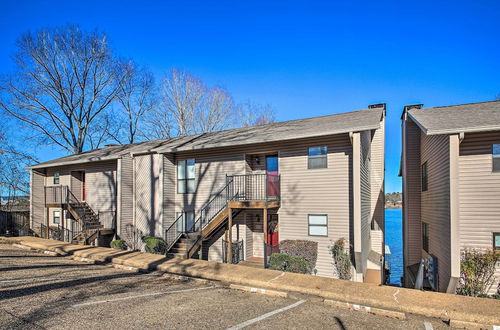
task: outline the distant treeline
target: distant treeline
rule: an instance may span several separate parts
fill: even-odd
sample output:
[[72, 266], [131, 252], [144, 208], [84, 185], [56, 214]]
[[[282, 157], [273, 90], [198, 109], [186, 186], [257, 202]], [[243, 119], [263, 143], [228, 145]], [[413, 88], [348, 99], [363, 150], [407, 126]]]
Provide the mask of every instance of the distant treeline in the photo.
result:
[[402, 203], [402, 194], [399, 192], [394, 192], [392, 193], [387, 193], [385, 196], [385, 201], [386, 207], [400, 207]]

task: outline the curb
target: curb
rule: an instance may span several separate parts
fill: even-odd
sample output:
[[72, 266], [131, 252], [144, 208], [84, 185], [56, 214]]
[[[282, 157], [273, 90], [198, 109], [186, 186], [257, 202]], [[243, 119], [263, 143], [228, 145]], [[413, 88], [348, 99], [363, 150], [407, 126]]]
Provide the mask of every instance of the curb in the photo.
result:
[[257, 293], [274, 297], [278, 297], [287, 298], [289, 293], [281, 291], [264, 289], [234, 284], [230, 284], [228, 288], [253, 293]]
[[463, 329], [472, 330], [482, 330], [489, 329], [496, 330], [500, 329], [500, 326], [492, 325], [494, 326], [484, 324], [480, 324], [466, 321], [455, 320], [453, 319], [451, 320], [450, 321], [450, 327], [453, 328]]
[[376, 315], [388, 317], [402, 320], [406, 319], [406, 313], [400, 312], [385, 309], [377, 308], [344, 302], [337, 301], [335, 300], [325, 299], [324, 302], [327, 305], [334, 307], [350, 310], [358, 311]]

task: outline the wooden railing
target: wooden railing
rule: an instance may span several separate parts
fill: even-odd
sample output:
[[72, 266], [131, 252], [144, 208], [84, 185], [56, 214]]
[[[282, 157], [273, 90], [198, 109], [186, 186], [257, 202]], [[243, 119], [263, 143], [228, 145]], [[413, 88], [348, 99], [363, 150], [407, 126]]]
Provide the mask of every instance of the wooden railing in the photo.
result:
[[48, 186], [44, 187], [45, 191], [45, 204], [66, 204], [68, 201], [68, 197], [69, 187], [65, 185], [60, 185], [56, 186]]

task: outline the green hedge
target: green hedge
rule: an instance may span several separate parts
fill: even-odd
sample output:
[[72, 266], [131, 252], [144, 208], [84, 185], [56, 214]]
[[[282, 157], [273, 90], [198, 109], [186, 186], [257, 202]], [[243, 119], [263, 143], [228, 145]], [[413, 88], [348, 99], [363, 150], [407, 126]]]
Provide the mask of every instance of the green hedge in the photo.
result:
[[143, 239], [142, 240], [145, 244], [145, 248], [146, 252], [150, 253], [159, 254], [164, 254], [166, 249], [166, 244], [164, 240], [162, 238], [158, 237], [149, 236], [145, 236], [141, 238]]
[[270, 269], [278, 270], [288, 272], [307, 274], [310, 273], [309, 270], [310, 266], [306, 260], [300, 257], [293, 256], [281, 253], [276, 253], [271, 255], [270, 259], [269, 264]]
[[113, 248], [123, 250], [127, 250], [127, 245], [125, 241], [123, 240], [113, 240], [112, 242], [111, 240], [110, 246]]

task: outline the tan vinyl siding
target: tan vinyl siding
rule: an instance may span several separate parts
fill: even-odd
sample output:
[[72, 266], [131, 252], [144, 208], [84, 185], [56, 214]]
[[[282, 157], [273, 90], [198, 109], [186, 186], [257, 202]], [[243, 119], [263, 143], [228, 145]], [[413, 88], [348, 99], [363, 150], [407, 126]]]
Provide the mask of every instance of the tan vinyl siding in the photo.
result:
[[133, 193], [133, 159], [129, 156], [124, 156], [121, 160], [121, 173], [120, 177], [121, 181], [120, 186], [121, 193], [120, 200], [121, 198], [120, 204], [121, 208], [120, 213], [119, 225], [120, 229], [120, 236], [125, 239], [130, 239], [127, 234], [127, 225], [133, 225], [133, 200], [134, 202]]
[[[318, 257], [316, 267], [320, 276], [333, 276], [332, 258], [328, 248], [336, 240], [342, 237], [349, 241], [350, 203], [349, 199], [350, 183], [350, 165], [352, 154], [352, 148], [347, 134], [342, 134], [308, 142], [289, 143], [280, 149], [281, 194], [282, 198], [281, 207], [279, 211], [280, 240], [295, 239], [304, 239], [318, 242]], [[307, 146], [327, 145], [328, 149], [328, 168], [307, 170]], [[308, 214], [328, 214], [328, 237], [308, 236]]]
[[428, 180], [428, 190], [421, 193], [421, 221], [426, 222], [429, 226], [429, 254], [436, 256], [438, 259], [439, 283], [439, 291], [446, 291], [451, 273], [450, 252], [450, 200], [449, 137], [446, 135], [428, 136], [421, 134], [421, 158], [420, 165], [427, 162]]
[[[385, 119], [382, 119], [381, 128], [373, 131], [371, 146], [371, 204], [372, 220], [379, 229], [384, 230], [385, 216], [384, 178], [385, 176]], [[381, 243], [383, 247], [383, 239]]]
[[70, 165], [65, 166], [48, 168], [45, 183], [46, 186], [51, 186], [58, 185], [53, 183], [54, 173], [59, 171], [60, 175], [59, 185], [65, 185], [71, 187], [71, 171], [85, 171], [86, 189], [86, 200], [89, 205], [97, 213], [98, 211], [107, 212], [116, 210], [116, 173], [117, 163], [114, 159], [113, 161], [94, 162], [90, 163]]
[[135, 157], [135, 227], [145, 235], [150, 236], [163, 236], [163, 230], [161, 220], [160, 200], [161, 198], [161, 179], [160, 156], [156, 154], [149, 154]]
[[371, 225], [370, 227], [371, 219], [371, 175], [370, 171], [371, 167], [370, 160], [371, 131], [365, 131], [360, 134], [360, 153], [361, 151], [360, 160], [360, 182], [361, 204], [361, 232], [362, 248], [361, 252], [362, 260], [362, 269], [364, 274], [366, 272], [368, 255], [371, 248], [370, 235]]
[[[500, 143], [500, 132], [488, 132], [486, 133], [474, 133], [466, 134], [464, 139], [460, 145], [459, 170], [459, 197], [460, 205], [459, 212], [460, 216], [459, 227], [459, 241], [461, 249], [469, 248], [492, 249], [493, 245], [493, 232], [500, 232], [500, 173], [492, 173], [492, 156], [491, 149], [493, 143]], [[497, 264], [496, 284], [489, 293], [494, 293], [500, 279], [500, 264]]]
[[[203, 205], [209, 201], [226, 183], [226, 174], [245, 174], [245, 165], [243, 152], [234, 149], [233, 151], [223, 152], [212, 151], [192, 153], [183, 153], [177, 155], [176, 160], [195, 158], [196, 180], [196, 188], [195, 193], [183, 194], [177, 193], [177, 186], [175, 187], [176, 193], [176, 212], [187, 211], [196, 211], [195, 217], [199, 217], [199, 211]], [[175, 185], [177, 185], [177, 169], [175, 172]]]
[[44, 186], [45, 176], [41, 173], [35, 170], [31, 170], [31, 187], [30, 191], [31, 201], [31, 209], [30, 216], [31, 220], [32, 228], [39, 228], [41, 223], [44, 223], [45, 219], [45, 199]]
[[163, 227], [165, 231], [172, 225], [175, 220], [175, 214], [176, 174], [176, 167], [175, 158], [173, 154], [165, 154], [163, 160]]
[[[185, 152], [176, 155], [177, 159], [195, 158], [196, 162], [197, 190], [195, 194], [176, 194], [176, 211], [179, 212], [183, 209], [199, 212], [199, 208], [216, 192], [224, 185], [226, 174], [244, 174], [249, 168], [246, 155], [279, 153], [279, 168], [281, 176], [281, 206], [278, 212], [279, 216], [280, 240], [291, 239], [305, 239], [319, 242], [317, 267], [319, 276], [333, 276], [332, 258], [328, 247], [337, 239], [343, 237], [349, 242], [351, 177], [352, 147], [347, 134], [325, 137], [256, 145], [241, 147], [213, 149], [209, 151]], [[328, 168], [308, 170], [308, 147], [324, 145], [328, 146]], [[308, 236], [308, 214], [328, 214], [328, 237]], [[260, 223], [252, 223], [252, 246], [253, 256], [263, 257], [263, 240], [262, 217]]]
[[421, 183], [420, 170], [421, 166], [420, 157], [421, 152], [420, 147], [420, 138], [421, 132], [419, 127], [409, 118], [403, 125], [403, 179], [403, 199], [404, 203], [403, 218], [404, 259], [404, 266], [405, 268], [413, 264], [420, 262], [422, 245], [421, 242]]

